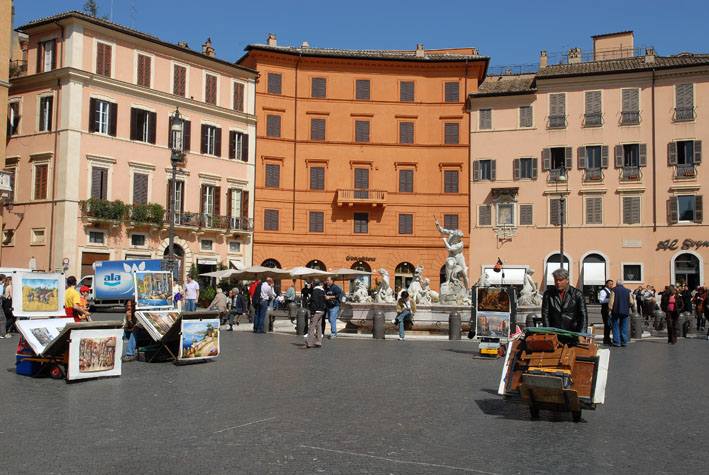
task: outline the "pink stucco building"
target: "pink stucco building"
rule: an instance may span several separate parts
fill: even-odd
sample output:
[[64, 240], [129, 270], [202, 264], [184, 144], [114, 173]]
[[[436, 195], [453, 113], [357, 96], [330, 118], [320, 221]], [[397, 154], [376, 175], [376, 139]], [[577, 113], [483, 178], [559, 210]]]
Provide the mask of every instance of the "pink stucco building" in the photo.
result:
[[204, 273], [218, 265], [250, 264], [253, 226], [253, 155], [255, 135], [254, 89], [257, 72], [217, 58], [209, 40], [198, 51], [77, 12], [71, 12], [31, 22], [18, 28], [29, 36], [26, 75], [12, 79], [8, 108], [13, 124], [7, 147], [6, 169], [12, 173], [15, 186], [12, 213], [4, 213], [2, 267], [26, 267], [33, 256], [39, 269], [66, 269], [67, 273], [79, 276], [92, 273], [91, 266], [95, 260], [141, 257], [161, 258], [168, 253], [171, 119], [177, 108], [187, 121], [185, 141], [187, 152], [177, 180], [175, 250], [184, 272], [196, 263]]
[[703, 195], [708, 187], [707, 171], [703, 169], [701, 144], [709, 135], [709, 55], [684, 53], [672, 56], [658, 56], [652, 48], [642, 51], [634, 48], [632, 31], [594, 37], [594, 53], [587, 57], [578, 49], [572, 49], [562, 64], [547, 65], [546, 52], [542, 52], [540, 69], [534, 74], [488, 76], [477, 91], [470, 95], [471, 121], [471, 203], [474, 215], [471, 234], [470, 265], [473, 280], [500, 257], [507, 268], [506, 277], [521, 283], [524, 268], [535, 268], [534, 280], [542, 288], [553, 282], [550, 272], [559, 267], [561, 206], [564, 207], [564, 255], [570, 271], [572, 284], [586, 290], [589, 294], [607, 278], [624, 278], [628, 287], [651, 284], [657, 287], [684, 281], [692, 287], [705, 284], [709, 253], [709, 227], [703, 221]]

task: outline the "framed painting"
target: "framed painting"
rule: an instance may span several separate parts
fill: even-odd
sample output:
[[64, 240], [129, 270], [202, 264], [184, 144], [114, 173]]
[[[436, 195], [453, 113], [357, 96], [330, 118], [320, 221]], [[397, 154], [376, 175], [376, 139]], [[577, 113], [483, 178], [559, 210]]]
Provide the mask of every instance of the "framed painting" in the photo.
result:
[[13, 314], [20, 317], [41, 318], [56, 316], [67, 316], [64, 309], [65, 297], [65, 278], [63, 273], [17, 272], [12, 273], [12, 286]]
[[67, 323], [72, 323], [75, 321], [70, 318], [55, 318], [51, 319], [42, 319], [16, 320], [15, 325], [32, 349], [37, 355], [41, 355], [45, 349], [59, 334], [63, 330]]
[[134, 279], [136, 306], [137, 310], [163, 309], [172, 307], [172, 277], [170, 272], [156, 271], [139, 271], [134, 273]]
[[496, 312], [511, 313], [509, 296], [504, 288], [485, 287], [477, 288], [477, 312]]
[[159, 341], [170, 329], [175, 323], [179, 317], [179, 313], [170, 311], [137, 311], [136, 316], [146, 330], [155, 341]]
[[220, 352], [220, 335], [219, 328], [220, 322], [219, 318], [213, 319], [185, 319], [183, 315], [182, 322], [178, 360], [187, 361], [216, 358]]
[[124, 331], [120, 328], [114, 329], [100, 329], [72, 330], [69, 348], [69, 356], [67, 380], [74, 380], [121, 375], [121, 359], [123, 347], [122, 335]]
[[480, 312], [479, 310], [476, 315], [476, 338], [509, 338], [510, 328], [510, 313]]

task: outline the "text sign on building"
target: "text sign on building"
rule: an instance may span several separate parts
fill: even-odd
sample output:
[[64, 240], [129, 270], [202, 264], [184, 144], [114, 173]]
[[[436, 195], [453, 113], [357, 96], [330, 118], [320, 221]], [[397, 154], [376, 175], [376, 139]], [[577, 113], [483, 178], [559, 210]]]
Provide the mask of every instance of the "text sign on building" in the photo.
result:
[[686, 250], [693, 249], [698, 250], [703, 247], [709, 247], [709, 241], [697, 241], [689, 239], [684, 239], [682, 242], [681, 247], [678, 247], [679, 243], [679, 239], [675, 239], [669, 240], [659, 241], [656, 248], [656, 251], [665, 250], [669, 250], [673, 251], [678, 249], [682, 250]]

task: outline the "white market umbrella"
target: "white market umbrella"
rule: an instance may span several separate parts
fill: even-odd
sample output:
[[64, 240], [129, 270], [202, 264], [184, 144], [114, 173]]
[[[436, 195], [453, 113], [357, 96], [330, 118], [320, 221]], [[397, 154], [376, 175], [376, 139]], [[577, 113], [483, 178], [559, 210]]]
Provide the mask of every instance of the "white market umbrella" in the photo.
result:
[[293, 268], [288, 271], [293, 279], [294, 278], [306, 279], [308, 278], [326, 276], [330, 274], [320, 270], [302, 266], [298, 266]]
[[237, 270], [233, 269], [224, 269], [226, 270], [221, 270], [209, 272], [207, 273], [199, 274], [200, 276], [216, 278], [218, 279], [229, 278], [234, 272], [238, 272]]
[[289, 271], [282, 269], [259, 266], [251, 266], [240, 270], [234, 270], [231, 276], [241, 280], [250, 280], [270, 277], [277, 280], [291, 277]]

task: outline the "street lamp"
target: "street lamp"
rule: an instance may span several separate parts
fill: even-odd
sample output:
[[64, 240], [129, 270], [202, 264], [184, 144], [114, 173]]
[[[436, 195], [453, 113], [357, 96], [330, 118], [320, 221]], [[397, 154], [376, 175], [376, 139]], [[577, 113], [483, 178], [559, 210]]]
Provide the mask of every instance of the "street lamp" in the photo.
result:
[[[560, 208], [560, 252], [559, 261], [560, 269], [564, 269], [564, 232], [565, 210], [565, 193], [562, 191], [560, 194], [559, 202]], [[568, 178], [566, 172], [565, 165], [563, 161], [559, 170], [559, 175], [557, 179], [557, 190], [558, 188], [558, 183], [562, 182], [566, 183], [566, 191], [568, 191]]]
[[184, 121], [179, 111], [177, 107], [171, 120], [171, 154], [172, 176], [170, 199], [170, 208], [169, 217], [170, 221], [169, 242], [169, 266], [174, 278], [175, 269], [174, 252], [174, 232], [176, 199], [176, 176], [178, 164], [182, 162], [184, 158]]

